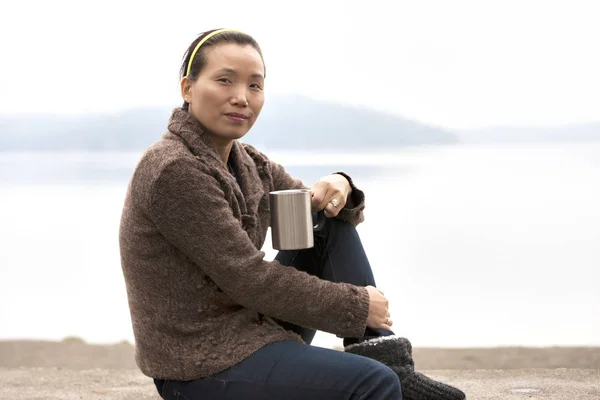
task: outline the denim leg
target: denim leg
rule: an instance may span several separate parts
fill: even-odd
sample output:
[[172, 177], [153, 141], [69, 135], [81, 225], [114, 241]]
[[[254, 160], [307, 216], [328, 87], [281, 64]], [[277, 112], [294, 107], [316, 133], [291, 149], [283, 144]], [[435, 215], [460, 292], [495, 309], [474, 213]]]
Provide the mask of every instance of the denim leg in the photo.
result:
[[292, 400], [314, 399], [319, 400], [402, 400], [399, 378], [396, 373], [382, 363], [369, 358], [349, 353], [315, 347], [295, 342], [284, 341], [272, 343], [263, 347], [246, 359], [223, 372], [212, 376], [187, 382], [154, 380], [162, 398], [166, 400], [186, 399], [191, 400], [199, 399], [228, 400], [238, 399], [257, 400], [281, 399]]
[[[349, 283], [359, 286], [376, 286], [375, 281], [371, 267], [358, 233], [354, 226], [336, 219], [328, 219], [322, 231], [315, 232], [314, 237], [315, 246], [309, 249], [280, 251], [275, 258], [283, 265], [290, 266], [329, 281]], [[375, 337], [393, 335], [393, 331], [367, 328], [363, 338], [344, 338], [344, 346]], [[287, 329], [291, 329], [300, 334], [306, 343], [310, 343], [315, 334], [314, 330], [287, 323], [282, 323]]]

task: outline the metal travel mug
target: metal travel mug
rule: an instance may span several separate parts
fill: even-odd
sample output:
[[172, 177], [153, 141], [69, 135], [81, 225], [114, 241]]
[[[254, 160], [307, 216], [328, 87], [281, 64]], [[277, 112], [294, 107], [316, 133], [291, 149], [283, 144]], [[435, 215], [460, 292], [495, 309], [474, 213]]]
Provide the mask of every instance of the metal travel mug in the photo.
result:
[[318, 212], [316, 225], [313, 225], [313, 221], [311, 209], [311, 198], [309, 189], [295, 189], [270, 192], [271, 227], [272, 243], [273, 248], [279, 250], [291, 250], [312, 248], [314, 244], [313, 232], [322, 229], [325, 223], [325, 216], [323, 211]]

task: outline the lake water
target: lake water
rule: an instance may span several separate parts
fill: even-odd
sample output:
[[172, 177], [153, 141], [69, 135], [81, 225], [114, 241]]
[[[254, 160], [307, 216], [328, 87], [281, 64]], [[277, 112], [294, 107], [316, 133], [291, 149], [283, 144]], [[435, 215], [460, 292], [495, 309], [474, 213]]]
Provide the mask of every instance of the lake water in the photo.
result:
[[[309, 183], [336, 170], [346, 170], [367, 194], [366, 222], [358, 227], [379, 284], [390, 300], [395, 333], [409, 337], [415, 346], [578, 345], [600, 345], [600, 145], [551, 145], [422, 147], [371, 154], [310, 154], [270, 153], [271, 158], [286, 165], [289, 171]], [[119, 260], [118, 233], [120, 213], [128, 180], [140, 153], [0, 153], [0, 338], [27, 338], [58, 339], [75, 334], [91, 342], [133, 341], [125, 291]], [[334, 336], [318, 333], [315, 344], [326, 347], [340, 342]], [[266, 246], [268, 259], [274, 256], [273, 250]]]

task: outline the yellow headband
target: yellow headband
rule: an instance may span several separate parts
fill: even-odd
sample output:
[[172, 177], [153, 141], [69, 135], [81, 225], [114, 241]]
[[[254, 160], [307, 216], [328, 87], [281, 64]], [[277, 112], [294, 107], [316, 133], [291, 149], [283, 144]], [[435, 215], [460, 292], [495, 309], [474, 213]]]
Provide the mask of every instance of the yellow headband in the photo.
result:
[[[239, 30], [231, 29], [220, 29], [215, 31], [214, 31], [207, 35], [203, 38], [199, 42], [195, 47], [192, 53], [187, 67], [186, 76], [188, 76], [191, 70], [191, 67], [195, 56], [200, 47], [209, 39], [214, 36], [221, 33], [228, 32], [236, 32], [245, 34], [245, 33]], [[262, 53], [261, 55], [260, 53], [261, 57], [262, 59]]]

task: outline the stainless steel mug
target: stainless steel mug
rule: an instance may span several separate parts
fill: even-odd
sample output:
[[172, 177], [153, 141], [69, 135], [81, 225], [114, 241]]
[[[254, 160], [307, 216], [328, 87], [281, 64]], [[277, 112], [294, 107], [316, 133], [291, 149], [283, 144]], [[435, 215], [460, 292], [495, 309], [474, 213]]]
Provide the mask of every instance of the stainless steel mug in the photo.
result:
[[313, 233], [323, 228], [325, 221], [325, 216], [323, 211], [318, 212], [316, 225], [313, 225], [313, 221], [311, 209], [311, 198], [309, 189], [294, 189], [270, 192], [271, 230], [273, 248], [279, 250], [291, 250], [312, 248], [314, 245]]

